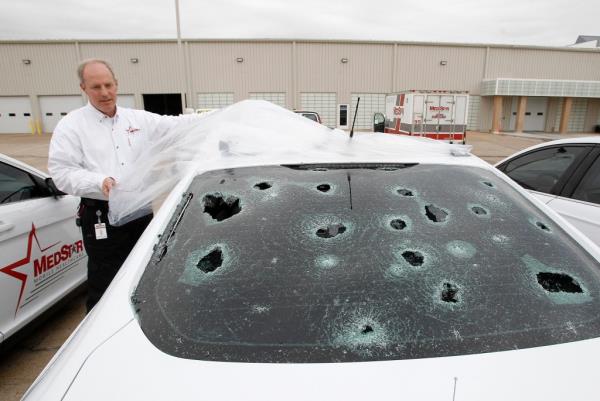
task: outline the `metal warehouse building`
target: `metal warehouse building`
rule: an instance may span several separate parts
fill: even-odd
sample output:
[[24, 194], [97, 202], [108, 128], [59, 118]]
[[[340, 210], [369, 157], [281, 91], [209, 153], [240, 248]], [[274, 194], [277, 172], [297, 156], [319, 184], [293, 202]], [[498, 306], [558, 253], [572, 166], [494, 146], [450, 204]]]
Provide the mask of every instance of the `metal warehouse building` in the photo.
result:
[[[361, 98], [356, 123], [359, 129], [371, 129], [373, 112], [385, 112], [385, 94], [406, 90], [465, 90], [470, 92], [469, 130], [492, 131], [593, 132], [600, 119], [600, 49], [489, 45], [392, 42], [285, 40], [166, 40], [73, 41], [0, 41], [0, 133], [23, 133], [38, 130], [51, 132], [61, 117], [86, 101], [79, 89], [75, 69], [81, 59], [104, 58], [112, 63], [119, 82], [119, 104], [169, 114], [178, 114], [185, 108], [217, 108], [245, 99], [264, 99], [288, 108], [318, 111], [327, 126], [344, 128], [352, 118], [357, 99]], [[351, 110], [347, 119], [339, 110]]]

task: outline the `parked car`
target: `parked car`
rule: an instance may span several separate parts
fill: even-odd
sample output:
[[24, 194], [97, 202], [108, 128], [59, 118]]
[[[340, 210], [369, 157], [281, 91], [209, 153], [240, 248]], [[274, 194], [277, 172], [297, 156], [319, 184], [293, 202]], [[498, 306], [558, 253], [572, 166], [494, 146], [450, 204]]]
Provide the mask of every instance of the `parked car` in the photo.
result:
[[[350, 138], [341, 131], [327, 131], [292, 118], [302, 129], [319, 131], [303, 137], [286, 125], [277, 136], [231, 125], [214, 136], [202, 125], [191, 137], [204, 142], [201, 163], [177, 184], [117, 275], [104, 297], [59, 351], [25, 395], [23, 400], [190, 399], [233, 400], [388, 400], [483, 400], [593, 400], [597, 395], [597, 356], [600, 351], [600, 250], [589, 239], [495, 168], [468, 153], [464, 147], [426, 139], [372, 134]], [[271, 127], [282, 125], [266, 114], [257, 119], [249, 106], [242, 115]]]
[[86, 267], [87, 257], [84, 249], [80, 229], [75, 225], [77, 207], [79, 199], [62, 193], [56, 189], [51, 180], [46, 174], [12, 158], [0, 154], [0, 344], [63, 298], [86, 280]]
[[303, 116], [311, 120], [321, 124], [322, 123], [321, 120], [320, 116], [317, 112], [309, 111], [294, 110], [294, 112]]
[[584, 233], [597, 244], [600, 245], [600, 136], [558, 140], [539, 144], [518, 152], [496, 164], [496, 167], [510, 177]]

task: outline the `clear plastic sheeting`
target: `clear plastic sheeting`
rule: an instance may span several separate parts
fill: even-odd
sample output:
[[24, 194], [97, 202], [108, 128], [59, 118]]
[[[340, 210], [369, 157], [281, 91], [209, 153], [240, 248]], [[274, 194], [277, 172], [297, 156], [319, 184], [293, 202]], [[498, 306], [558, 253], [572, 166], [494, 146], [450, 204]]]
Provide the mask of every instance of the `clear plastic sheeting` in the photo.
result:
[[192, 121], [184, 119], [176, 126], [162, 133], [160, 140], [142, 153], [136, 162], [138, 167], [134, 173], [123, 177], [111, 193], [109, 219], [111, 224], [120, 225], [144, 213], [152, 202], [171, 189], [191, 168], [200, 172], [213, 169], [246, 165], [294, 163], [366, 161], [404, 161], [418, 154], [447, 157], [453, 154], [468, 154], [470, 146], [448, 144], [425, 139], [400, 140], [396, 137], [386, 134], [372, 134], [356, 135], [351, 140], [346, 132], [328, 128], [269, 102], [257, 100], [246, 100]]

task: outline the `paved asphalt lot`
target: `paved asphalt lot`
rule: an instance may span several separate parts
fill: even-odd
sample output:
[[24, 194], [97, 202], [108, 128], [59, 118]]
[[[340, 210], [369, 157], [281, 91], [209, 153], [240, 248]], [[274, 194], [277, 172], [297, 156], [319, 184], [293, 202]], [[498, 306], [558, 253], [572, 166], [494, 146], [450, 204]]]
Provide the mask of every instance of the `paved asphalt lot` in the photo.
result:
[[[85, 315], [85, 294], [78, 294], [66, 305], [53, 313], [24, 335], [9, 349], [0, 354], [0, 400], [7, 401], [19, 400], [30, 385], [66, 339], [77, 326]], [[568, 137], [592, 135], [594, 134], [572, 134], [566, 135], [546, 134], [532, 135], [528, 134], [518, 135], [495, 135], [484, 133], [468, 133], [466, 142], [474, 147], [472, 153], [491, 163], [494, 163], [526, 147], [549, 140]], [[29, 164], [43, 171], [47, 171], [47, 152], [51, 135], [33, 136], [28, 134], [0, 135], [0, 152]]]

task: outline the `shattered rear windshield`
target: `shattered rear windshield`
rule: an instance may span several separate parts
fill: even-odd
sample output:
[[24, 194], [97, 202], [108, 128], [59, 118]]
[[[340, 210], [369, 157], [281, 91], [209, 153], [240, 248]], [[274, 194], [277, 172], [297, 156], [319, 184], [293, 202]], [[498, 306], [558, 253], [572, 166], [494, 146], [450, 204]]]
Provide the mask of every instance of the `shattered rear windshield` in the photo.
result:
[[387, 360], [449, 356], [536, 347], [596, 337], [600, 331], [598, 262], [523, 196], [486, 169], [441, 165], [321, 165], [317, 166], [272, 166], [230, 169], [205, 173], [194, 179], [161, 239], [131, 299], [143, 331], [153, 344], [166, 353], [182, 358], [221, 361], [294, 363]]

